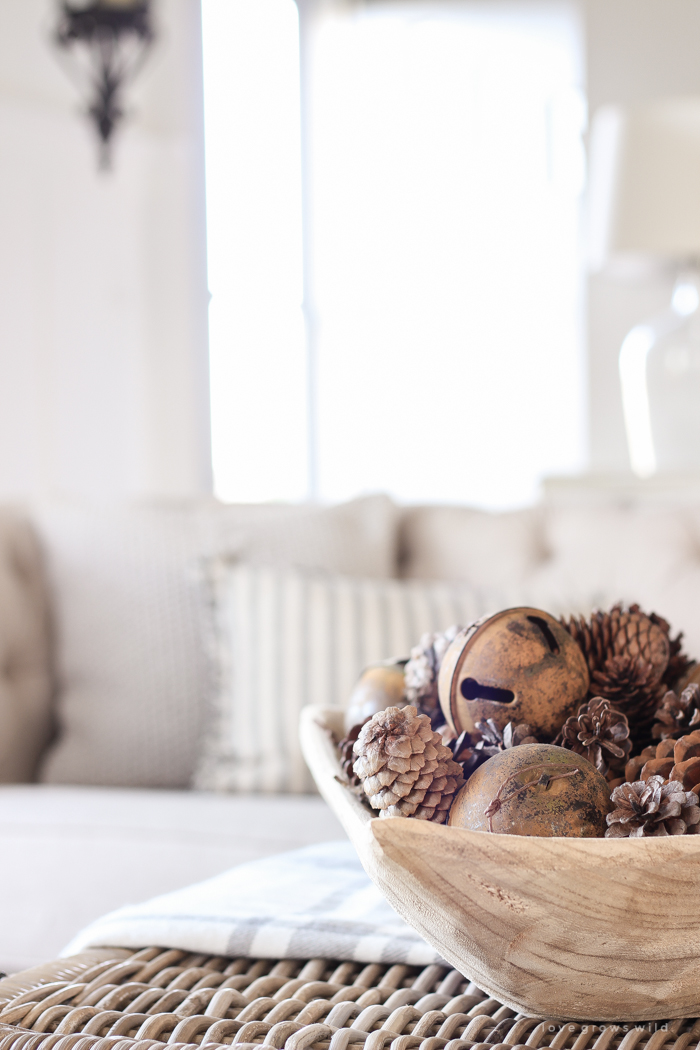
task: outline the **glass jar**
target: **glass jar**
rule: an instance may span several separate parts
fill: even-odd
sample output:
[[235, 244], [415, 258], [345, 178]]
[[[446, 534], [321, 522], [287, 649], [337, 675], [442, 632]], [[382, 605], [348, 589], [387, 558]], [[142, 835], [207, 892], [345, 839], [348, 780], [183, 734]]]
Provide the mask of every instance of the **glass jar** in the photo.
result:
[[700, 271], [693, 269], [682, 273], [675, 284], [669, 308], [654, 318], [633, 328], [622, 343], [619, 366], [626, 431], [632, 469], [639, 477], [647, 477], [659, 472], [676, 473], [700, 472]]

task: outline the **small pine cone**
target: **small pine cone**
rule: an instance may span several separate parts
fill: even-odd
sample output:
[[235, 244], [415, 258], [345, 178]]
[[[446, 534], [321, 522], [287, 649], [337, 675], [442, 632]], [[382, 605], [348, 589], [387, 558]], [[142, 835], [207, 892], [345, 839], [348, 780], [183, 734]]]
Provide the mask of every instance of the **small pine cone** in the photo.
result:
[[499, 751], [525, 743], [540, 743], [530, 725], [526, 723], [517, 723], [509, 722], [502, 731], [492, 718], [476, 723], [476, 728], [482, 737], [474, 747], [491, 753], [489, 757]]
[[700, 724], [700, 685], [692, 683], [678, 697], [673, 690], [667, 691], [660, 706], [655, 713], [656, 721], [652, 728], [652, 737], [656, 740], [663, 740], [670, 737], [677, 738], [685, 734], [688, 729]]
[[[675, 741], [673, 753], [673, 767], [670, 774], [670, 780], [680, 782], [685, 790], [695, 790], [700, 784], [700, 731], [696, 730], [691, 733]], [[669, 744], [670, 740], [662, 743]]]
[[488, 719], [484, 722], [476, 722], [476, 728], [482, 738], [475, 742], [469, 732], [464, 732], [450, 744], [455, 760], [461, 764], [466, 779], [479, 766], [499, 752], [508, 748], [525, 744], [540, 742], [528, 723], [508, 723], [502, 732], [493, 719]]
[[654, 776], [661, 776], [664, 781], [668, 780], [680, 782], [685, 790], [695, 790], [700, 784], [700, 729], [677, 740], [669, 737], [663, 740], [656, 745], [645, 749], [640, 756], [635, 757], [628, 762], [625, 769], [625, 775], [628, 782], [633, 775], [634, 780], [648, 781]]
[[[639, 754], [632, 757], [626, 762], [624, 773], [624, 780], [627, 782], [634, 782], [642, 779], [642, 770], [647, 763], [661, 756], [657, 754], [657, 746], [651, 745], [642, 750]], [[664, 753], [663, 757], [666, 757]]]
[[517, 723], [509, 722], [506, 726], [503, 732], [503, 742], [506, 749], [512, 747], [519, 746], [524, 744], [537, 743], [541, 742], [534, 732], [531, 726], [527, 723]]
[[649, 780], [622, 784], [613, 790], [611, 798], [616, 808], [606, 818], [608, 826], [605, 834], [606, 838], [661, 836], [700, 833], [700, 810], [697, 793], [685, 790], [678, 781], [664, 782], [661, 776], [652, 776]]
[[356, 759], [353, 767], [373, 808], [380, 811], [380, 816], [410, 816], [444, 824], [454, 795], [465, 782], [461, 767], [454, 761], [451, 750], [443, 744], [440, 735], [432, 730], [429, 718], [417, 712], [414, 706], [400, 708], [393, 707], [377, 713], [363, 726], [353, 747]]
[[438, 677], [443, 657], [451, 642], [462, 629], [459, 625], [453, 625], [444, 632], [423, 635], [418, 645], [411, 649], [411, 655], [404, 669], [404, 676], [406, 688], [406, 696], [408, 703], [415, 706], [419, 712], [428, 716], [435, 729], [444, 721], [440, 706], [438, 694]]
[[629, 756], [632, 746], [629, 736], [629, 728], [627, 717], [620, 711], [612, 707], [607, 700], [597, 697], [582, 705], [577, 714], [568, 718], [554, 743], [586, 757], [604, 777], [612, 770], [615, 777], [619, 775]]
[[341, 767], [347, 779], [348, 785], [353, 788], [359, 788], [362, 783], [355, 773], [353, 769], [355, 758], [353, 750], [354, 745], [365, 722], [360, 722], [351, 728], [347, 734], [338, 744], [338, 748]]

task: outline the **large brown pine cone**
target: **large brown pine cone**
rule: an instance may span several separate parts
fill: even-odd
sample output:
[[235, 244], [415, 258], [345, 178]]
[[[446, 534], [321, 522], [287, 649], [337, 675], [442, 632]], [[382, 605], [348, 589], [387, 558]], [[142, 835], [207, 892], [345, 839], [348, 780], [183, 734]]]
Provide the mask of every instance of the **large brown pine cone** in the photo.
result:
[[698, 795], [694, 792], [685, 790], [678, 781], [664, 782], [662, 776], [651, 776], [649, 780], [622, 784], [613, 790], [611, 799], [616, 808], [606, 818], [608, 825], [605, 838], [661, 836], [700, 833], [700, 808], [698, 804]]
[[627, 781], [647, 781], [653, 776], [661, 776], [664, 780], [677, 781], [687, 790], [695, 790], [700, 784], [700, 730], [696, 730], [691, 733], [676, 740], [670, 737], [663, 740], [657, 745], [648, 747], [639, 755], [629, 760], [625, 767], [625, 777]]
[[577, 714], [568, 718], [554, 743], [584, 756], [606, 777], [610, 771], [615, 776], [619, 775], [630, 754], [632, 744], [629, 738], [629, 728], [627, 717], [621, 712], [611, 706], [608, 700], [598, 697], [580, 706]]
[[678, 697], [672, 689], [667, 691], [660, 706], [655, 713], [655, 722], [652, 728], [652, 737], [656, 740], [663, 740], [671, 737], [677, 738], [683, 735], [690, 729], [700, 724], [700, 685], [692, 682]]
[[400, 708], [393, 707], [377, 713], [363, 726], [354, 745], [355, 762], [354, 769], [373, 808], [380, 811], [380, 816], [409, 816], [444, 824], [454, 795], [464, 783], [462, 769], [453, 759], [451, 750], [443, 744], [439, 734], [433, 731], [427, 715], [419, 715], [414, 706]]
[[606, 664], [611, 657], [627, 656], [634, 662], [641, 660], [643, 664], [651, 665], [646, 677], [658, 683], [668, 667], [671, 645], [668, 634], [668, 624], [657, 617], [644, 614], [636, 604], [628, 609], [621, 603], [617, 603], [608, 611], [594, 610], [588, 621], [584, 616], [564, 618], [560, 621], [578, 643], [587, 661], [591, 676], [605, 669]]
[[453, 625], [443, 632], [423, 634], [418, 645], [411, 649], [410, 658], [404, 667], [404, 675], [407, 702], [416, 707], [419, 713], [426, 714], [431, 720], [433, 727], [437, 729], [444, 721], [438, 697], [438, 677], [443, 657], [451, 642], [462, 629], [459, 625]]
[[591, 691], [608, 700], [619, 710], [628, 717], [631, 735], [635, 744], [649, 739], [650, 727], [656, 711], [666, 692], [665, 685], [659, 681], [658, 669], [638, 658], [624, 654], [613, 656], [607, 659], [603, 668], [594, 672], [591, 676]]
[[[669, 641], [669, 661], [662, 680], [669, 688], [674, 688], [688, 673], [695, 664], [682, 650], [683, 631], [679, 633], [675, 638], [671, 638], [669, 621], [653, 612], [648, 614], [650, 620], [664, 631]], [[629, 612], [641, 612], [639, 604], [634, 604], [630, 606]]]
[[591, 678], [591, 692], [609, 700], [629, 718], [631, 736], [638, 746], [649, 740], [649, 729], [655, 711], [662, 699], [667, 687], [664, 680], [667, 675], [672, 647], [667, 622], [654, 614], [647, 617], [636, 604], [626, 608], [620, 602], [607, 611], [595, 610], [588, 621], [585, 617], [574, 617], [560, 621], [578, 643], [587, 661]]

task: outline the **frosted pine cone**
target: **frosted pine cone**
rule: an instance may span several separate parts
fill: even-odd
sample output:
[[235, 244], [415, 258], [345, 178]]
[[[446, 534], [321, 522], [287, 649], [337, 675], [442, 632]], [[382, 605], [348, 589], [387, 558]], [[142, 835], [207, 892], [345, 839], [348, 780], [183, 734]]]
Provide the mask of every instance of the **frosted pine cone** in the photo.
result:
[[661, 836], [700, 833], [700, 810], [697, 793], [685, 790], [678, 781], [664, 782], [661, 776], [652, 776], [649, 780], [622, 784], [613, 790], [611, 798], [616, 808], [606, 818], [608, 825], [605, 838]]
[[464, 783], [462, 769], [453, 759], [451, 750], [443, 744], [438, 733], [434, 732], [426, 715], [419, 715], [414, 706], [400, 708], [393, 707], [377, 713], [364, 725], [354, 746], [356, 760], [353, 767], [373, 808], [380, 811], [380, 816], [409, 816], [444, 824], [454, 795]]
[[700, 725], [700, 686], [696, 683], [691, 683], [678, 697], [673, 690], [667, 691], [660, 706], [657, 710], [655, 716], [656, 721], [652, 728], [652, 737], [656, 740], [663, 740], [669, 738], [678, 738], [694, 727]]
[[419, 644], [411, 649], [410, 658], [405, 667], [404, 674], [407, 701], [416, 707], [420, 713], [428, 715], [435, 729], [444, 721], [440, 707], [438, 693], [438, 677], [443, 657], [449, 645], [462, 629], [459, 625], [453, 625], [444, 632], [424, 634], [421, 638]]
[[584, 756], [596, 767], [603, 776], [607, 775], [611, 768], [620, 772], [630, 753], [632, 745], [629, 739], [629, 728], [626, 716], [611, 706], [608, 701], [598, 697], [580, 706], [578, 714], [568, 718], [554, 743]]

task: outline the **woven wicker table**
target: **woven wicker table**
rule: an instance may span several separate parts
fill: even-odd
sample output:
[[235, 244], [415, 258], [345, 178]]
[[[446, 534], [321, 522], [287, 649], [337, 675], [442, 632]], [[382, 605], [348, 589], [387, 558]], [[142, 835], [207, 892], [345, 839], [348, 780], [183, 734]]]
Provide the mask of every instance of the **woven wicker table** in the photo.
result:
[[371, 965], [315, 959], [301, 961], [214, 957], [152, 947], [136, 952], [117, 949], [93, 950], [0, 980], [0, 1050], [162, 1050], [190, 1050], [206, 1044], [209, 1048], [233, 1044], [241, 1050], [263, 1046], [286, 1050], [488, 1050], [518, 1047], [564, 1050], [694, 1050], [700, 1039], [700, 1019], [633, 1025], [559, 1024], [519, 1015], [483, 993], [456, 971], [441, 966]]

